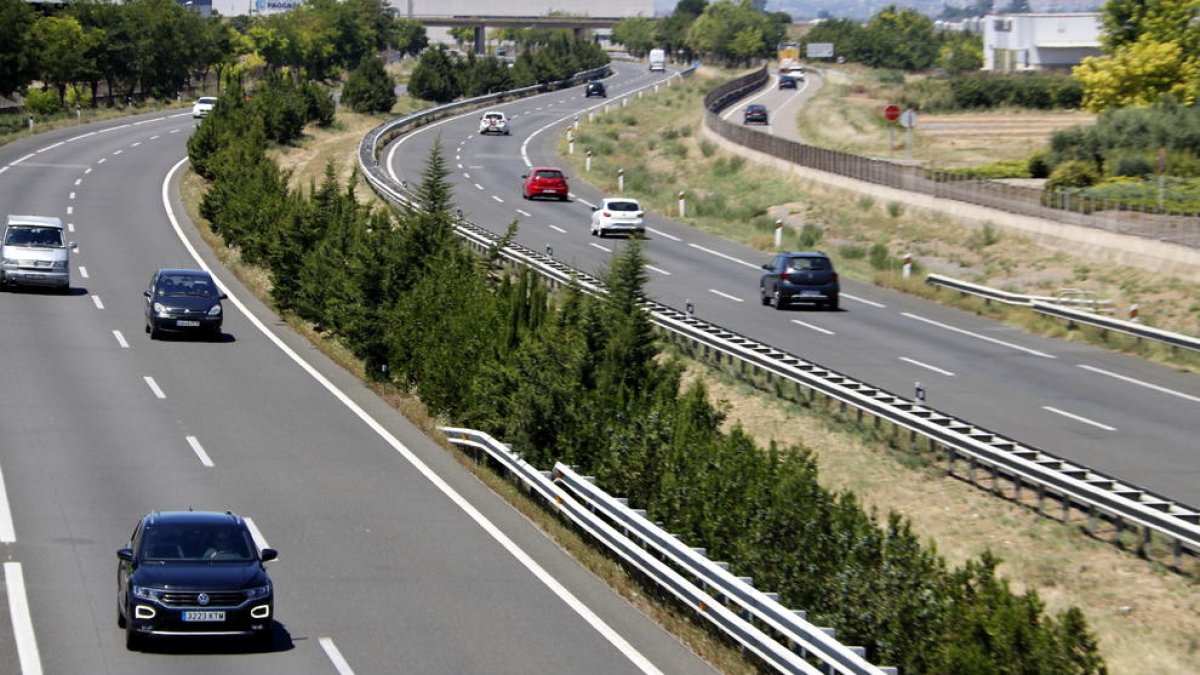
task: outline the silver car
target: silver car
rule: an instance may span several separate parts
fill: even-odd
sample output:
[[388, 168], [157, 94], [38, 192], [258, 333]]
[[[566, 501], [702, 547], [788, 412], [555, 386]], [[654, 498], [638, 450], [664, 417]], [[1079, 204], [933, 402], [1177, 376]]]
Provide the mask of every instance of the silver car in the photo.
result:
[[483, 114], [480, 120], [479, 131], [480, 135], [491, 133], [510, 135], [509, 123], [505, 113], [498, 111], [488, 111]]
[[0, 285], [7, 286], [22, 285], [54, 288], [64, 292], [70, 288], [70, 276], [68, 252], [76, 248], [75, 242], [65, 242], [63, 223], [56, 217], [17, 215], [7, 215], [0, 254]]

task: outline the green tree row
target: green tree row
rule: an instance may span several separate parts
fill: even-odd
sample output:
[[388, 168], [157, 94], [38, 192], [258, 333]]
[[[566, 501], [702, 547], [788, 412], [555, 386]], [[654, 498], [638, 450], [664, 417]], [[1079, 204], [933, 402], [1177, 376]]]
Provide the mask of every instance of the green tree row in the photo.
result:
[[663, 48], [674, 54], [682, 51], [688, 59], [698, 54], [709, 60], [727, 63], [744, 63], [753, 58], [766, 58], [774, 55], [778, 44], [784, 39], [791, 16], [785, 12], [767, 14], [756, 8], [753, 0], [718, 0], [710, 4], [705, 0], [681, 0], [670, 15], [662, 19], [635, 17], [624, 19], [613, 28], [612, 38], [615, 43], [624, 45], [631, 54], [643, 56], [652, 48]]
[[[38, 15], [25, 0], [0, 0], [0, 96], [24, 93], [35, 80], [57, 93], [60, 104], [95, 104], [101, 82], [106, 84], [109, 92], [121, 92], [123, 98], [139, 94], [169, 99], [196, 80], [204, 80], [212, 70], [220, 80], [228, 71], [263, 65], [273, 70], [286, 68], [308, 80], [325, 80], [356, 66], [364, 57], [388, 48], [415, 55], [429, 44], [423, 26], [411, 20], [393, 19], [384, 0], [309, 0], [292, 12], [228, 19], [215, 15], [205, 19], [173, 0], [131, 0], [122, 4], [98, 0], [78, 0]], [[90, 96], [76, 89], [84, 84], [90, 88]]]
[[801, 45], [802, 51], [808, 43], [833, 43], [835, 54], [849, 61], [873, 67], [910, 71], [920, 71], [938, 67], [948, 72], [957, 73], [982, 68], [982, 38], [978, 34], [937, 30], [932, 19], [914, 10], [891, 5], [882, 9], [864, 25], [848, 19], [832, 19], [819, 24], [806, 34]]
[[525, 40], [519, 55], [513, 64], [491, 56], [479, 57], [470, 53], [464, 58], [454, 55], [440, 45], [424, 51], [409, 80], [409, 93], [418, 98], [439, 103], [445, 103], [461, 97], [469, 97], [566, 79], [580, 72], [600, 67], [608, 63], [610, 59], [599, 46], [591, 40], [572, 36], [569, 31], [557, 30], [541, 31], [539, 40]]
[[1014, 107], [1040, 109], [1079, 109], [1083, 94], [1083, 87], [1079, 81], [1067, 75], [1047, 73], [1008, 75], [996, 75], [981, 73], [971, 73], [952, 76], [924, 78], [906, 85], [901, 96], [901, 104], [931, 112]]
[[308, 321], [363, 359], [368, 373], [417, 394], [432, 413], [512, 442], [538, 468], [561, 460], [599, 478], [606, 491], [628, 497], [691, 544], [707, 547], [714, 557], [732, 561], [737, 572], [754, 578], [758, 587], [778, 591], [786, 605], [805, 608], [814, 622], [835, 627], [844, 641], [866, 646], [871, 661], [899, 666], [904, 673], [1102, 673], [1104, 667], [1081, 613], [1075, 608], [1050, 617], [1034, 591], [1016, 595], [996, 574], [997, 559], [989, 554], [953, 570], [895, 513], [879, 516], [865, 510], [851, 493], [834, 493], [820, 486], [817, 463], [804, 446], [761, 448], [738, 427], [724, 431], [724, 415], [699, 382], [684, 386], [680, 362], [662, 355], [652, 324], [640, 307], [648, 275], [641, 240], [629, 240], [603, 275], [610, 294], [600, 299], [571, 288], [554, 295], [529, 271], [510, 273], [498, 267], [496, 250], [476, 256], [454, 235], [453, 194], [440, 144], [432, 150], [417, 191], [417, 203], [393, 216], [360, 204], [352, 185], [340, 186], [332, 165], [306, 195], [287, 189], [288, 177], [264, 157], [261, 127], [242, 116], [221, 138], [226, 144], [210, 156], [212, 183], [201, 207], [206, 218], [249, 261], [269, 269], [275, 305]]

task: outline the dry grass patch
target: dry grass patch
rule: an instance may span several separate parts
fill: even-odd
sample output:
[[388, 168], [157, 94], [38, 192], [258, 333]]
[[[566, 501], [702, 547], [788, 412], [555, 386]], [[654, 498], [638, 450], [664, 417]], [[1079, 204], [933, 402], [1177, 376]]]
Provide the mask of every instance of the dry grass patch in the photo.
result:
[[990, 549], [1005, 561], [998, 571], [1019, 592], [1033, 588], [1054, 614], [1074, 605], [1084, 611], [1112, 673], [1183, 673], [1200, 671], [1200, 590], [1196, 582], [1086, 536], [1076, 528], [1037, 515], [1027, 508], [994, 497], [945, 474], [922, 458], [869, 443], [841, 424], [728, 379], [721, 373], [693, 363], [688, 370], [690, 378], [704, 378], [713, 402], [729, 410], [728, 425], [739, 424], [764, 447], [773, 440], [787, 446], [799, 439], [817, 454], [823, 485], [830, 489], [852, 491], [869, 508], [902, 513], [913, 522], [915, 532], [933, 543], [952, 566]]

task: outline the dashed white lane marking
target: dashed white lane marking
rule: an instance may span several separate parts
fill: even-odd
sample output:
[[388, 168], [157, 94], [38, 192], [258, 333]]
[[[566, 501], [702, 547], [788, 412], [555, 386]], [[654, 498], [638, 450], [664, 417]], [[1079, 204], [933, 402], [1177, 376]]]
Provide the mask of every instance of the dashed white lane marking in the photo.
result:
[[270, 548], [269, 542], [266, 540], [261, 531], [251, 517], [244, 517], [243, 519], [251, 533], [252, 538], [257, 546], [261, 549], [266, 548]]
[[187, 442], [204, 466], [210, 468], [214, 467], [214, 464], [198, 440], [195, 436], [187, 436], [186, 439]]
[[477, 183], [474, 184], [474, 185], [477, 189], [481, 191], [485, 189], [484, 188], [481, 184]]
[[122, 149], [120, 149], [115, 151], [111, 154], [115, 155], [119, 155], [122, 154], [124, 150]]
[[582, 204], [583, 204], [589, 208], [595, 208], [595, 205], [587, 201], [580, 198], [576, 198], [576, 201]]
[[137, 147], [141, 145], [141, 141], [132, 143], [130, 147]]
[[3, 166], [5, 167], [0, 167], [0, 174], [7, 172], [10, 167], [8, 166]]
[[67, 226], [68, 228], [68, 232], [69, 232], [73, 233], [75, 230], [73, 222], [69, 222]]
[[1071, 413], [1049, 406], [1042, 406], [1043, 409], [1056, 414], [1096, 427], [1108, 431], [1116, 431], [1116, 428], [1087, 418], [1082, 416]]
[[70, 200], [74, 200], [76, 197], [76, 192], [73, 191], [69, 193], [69, 198]]
[[604, 246], [594, 242], [590, 242], [589, 245], [600, 250], [604, 251], [608, 253], [612, 253], [612, 250]]
[[161, 137], [159, 136], [161, 135], [154, 135], [149, 138], [150, 141], [156, 140]]
[[100, 164], [105, 163], [107, 160], [107, 158], [101, 158], [97, 160], [97, 163]]
[[84, 266], [80, 266], [79, 269], [80, 274], [82, 278], [89, 278], [88, 271], [87, 273], [87, 268]]
[[503, 203], [504, 201], [503, 199], [496, 195], [491, 195], [492, 199], [499, 203]]
[[460, 170], [464, 168], [464, 165], [461, 163], [459, 163], [456, 165], [459, 170], [460, 168]]
[[681, 238], [674, 236], [662, 231], [652, 228], [647, 228], [647, 230], [658, 236], [677, 242], [682, 241]]
[[1084, 364], [1079, 364], [1078, 367], [1092, 372], [1110, 377], [1149, 389], [1194, 402], [1200, 403], [1200, 397], [1195, 396], [1126, 376]]
[[35, 153], [30, 153], [10, 163], [9, 166], [15, 166], [35, 156]]
[[645, 265], [645, 268], [665, 276], [669, 276], [672, 274], [668, 271], [664, 270], [660, 268], [649, 265]]
[[834, 331], [823, 328], [810, 323], [795, 319], [790, 320], [793, 323], [827, 335], [835, 335]]
[[99, 296], [97, 295], [92, 295], [91, 297], [96, 308], [103, 310], [104, 306]]
[[858, 296], [850, 295], [852, 294], [841, 293], [841, 297], [849, 299], [860, 303], [879, 308], [886, 308], [885, 304], [870, 300]]
[[455, 158], [457, 162], [458, 161], [461, 161], [461, 155], [456, 154]]
[[970, 331], [952, 326], [916, 315], [905, 312], [900, 315], [954, 332], [972, 337], [1044, 358], [1053, 359], [1058, 358], [1053, 355], [980, 334]]
[[152, 376], [144, 376], [144, 380], [153, 393], [159, 399], [164, 399], [167, 397]]
[[355, 675], [353, 671], [341, 653], [333, 642], [331, 638], [327, 637], [319, 637], [318, 642], [332, 663], [339, 675]]
[[173, 129], [168, 132], [172, 134], [177, 133], [178, 133], [182, 130], [179, 129]]
[[690, 243], [688, 246], [727, 260], [755, 269], [761, 269], [760, 265], [756, 265], [726, 254], [704, 247], [694, 243]]
[[58, 147], [59, 147], [65, 144], [61, 141], [48, 146], [44, 147], [36, 151], [39, 154]]
[[79, 135], [66, 139], [67, 142], [72, 142], [95, 135], [98, 132], [89, 132], [84, 134]]
[[721, 297], [741, 303], [744, 302], [744, 299], [722, 292], [716, 289], [709, 289], [709, 293], [710, 292]]
[[4, 562], [4, 568], [9, 607], [15, 640], [17, 644], [20, 668], [23, 675], [41, 675], [43, 671], [34, 631], [26, 592], [21, 562]]
[[470, 179], [470, 175], [469, 173], [464, 171], [463, 174], [464, 178]]
[[906, 357], [899, 357], [900, 360], [937, 373], [951, 377], [955, 376], [954, 372], [942, 369], [920, 361]]
[[547, 226], [552, 229], [560, 233], [565, 234], [567, 233], [567, 230], [556, 225], [552, 224], [548, 224]]
[[66, 209], [66, 213], [69, 215], [73, 215], [73, 206], [67, 206]]
[[126, 339], [123, 335], [121, 331], [117, 330], [112, 330], [113, 334], [120, 347], [124, 349], [129, 349], [129, 344]]
[[531, 217], [530, 213], [521, 209], [516, 209], [516, 213], [517, 213], [525, 217]]
[[0, 543], [12, 544], [16, 541], [15, 531], [2, 472], [0, 472]]
[[74, 183], [75, 186], [79, 186], [82, 182], [82, 178], [79, 178], [75, 180]]
[[92, 168], [90, 167], [89, 167], [84, 170], [84, 175], [89, 174], [92, 172]]

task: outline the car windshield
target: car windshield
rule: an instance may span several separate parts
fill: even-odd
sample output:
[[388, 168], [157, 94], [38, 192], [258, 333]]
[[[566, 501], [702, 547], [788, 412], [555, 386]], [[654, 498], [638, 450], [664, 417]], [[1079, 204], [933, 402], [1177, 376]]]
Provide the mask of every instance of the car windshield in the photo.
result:
[[249, 562], [255, 560], [253, 543], [244, 529], [227, 525], [205, 526], [168, 524], [155, 526], [146, 530], [143, 536], [138, 558], [143, 561], [180, 562], [216, 561]]
[[213, 97], [202, 97], [198, 99], [197, 103], [202, 104], [214, 105], [217, 101], [217, 98]]
[[823, 258], [807, 257], [789, 258], [788, 265], [789, 269], [797, 271], [820, 270], [828, 269], [828, 262]]
[[5, 233], [4, 244], [11, 246], [19, 246], [39, 248], [63, 248], [62, 231], [58, 228], [31, 226], [19, 226], [17, 227], [9, 227]]
[[541, 179], [560, 179], [564, 177], [561, 171], [557, 170], [537, 170], [534, 177]]
[[214, 285], [209, 278], [188, 275], [163, 275], [159, 280], [156, 293], [160, 296], [190, 296], [216, 298], [218, 294]]
[[623, 212], [633, 212], [641, 210], [639, 204], [633, 201], [615, 201], [607, 203], [607, 210]]

